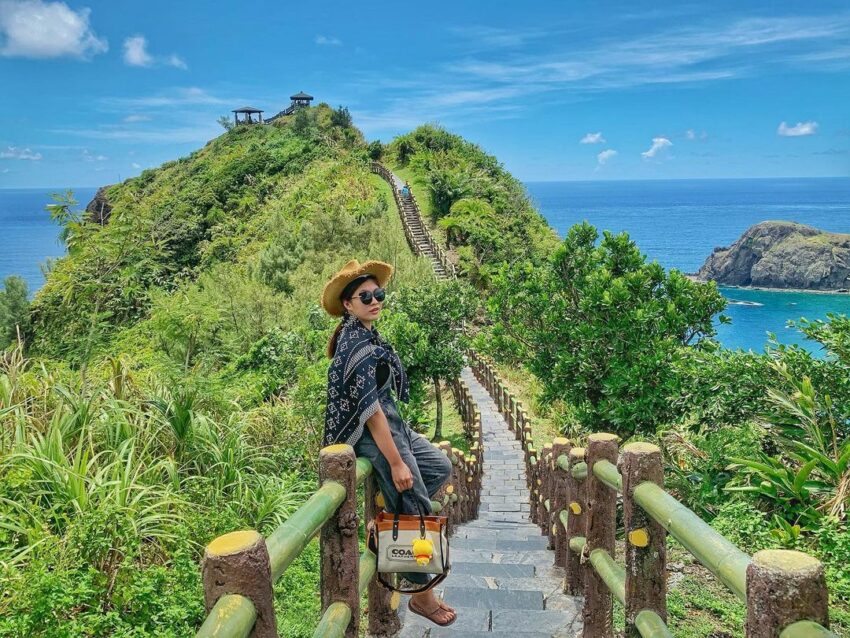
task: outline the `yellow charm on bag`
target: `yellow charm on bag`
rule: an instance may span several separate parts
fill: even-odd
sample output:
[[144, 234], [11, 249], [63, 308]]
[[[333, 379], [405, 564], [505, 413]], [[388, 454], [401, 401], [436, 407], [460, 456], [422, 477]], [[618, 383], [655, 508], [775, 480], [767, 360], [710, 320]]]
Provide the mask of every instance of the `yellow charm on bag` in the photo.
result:
[[433, 542], [427, 538], [420, 538], [413, 541], [413, 553], [417, 564], [425, 566], [431, 561], [433, 554]]

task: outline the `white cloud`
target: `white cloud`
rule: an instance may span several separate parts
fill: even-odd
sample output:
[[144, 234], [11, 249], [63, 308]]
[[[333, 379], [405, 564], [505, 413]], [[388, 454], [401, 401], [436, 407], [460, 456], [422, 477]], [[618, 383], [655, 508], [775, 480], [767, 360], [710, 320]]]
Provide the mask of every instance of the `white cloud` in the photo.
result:
[[152, 65], [154, 61], [153, 57], [147, 52], [147, 41], [145, 37], [139, 35], [126, 38], [123, 45], [124, 49], [123, 59], [127, 65], [134, 66], [146, 67]]
[[105, 161], [109, 158], [101, 154], [93, 154], [87, 149], [83, 149], [83, 159], [86, 161], [92, 162], [101, 161]]
[[782, 121], [777, 130], [778, 135], [791, 137], [802, 136], [806, 136], [815, 134], [819, 126], [817, 122], [813, 121], [799, 122], [793, 126], [788, 126], [786, 122]]
[[601, 152], [597, 155], [598, 165], [604, 165], [610, 159], [611, 159], [619, 153], [615, 150], [611, 149], [606, 149]]
[[85, 138], [103, 140], [122, 140], [132, 142], [151, 143], [155, 144], [196, 143], [205, 142], [218, 136], [221, 129], [212, 119], [210, 124], [193, 126], [162, 127], [153, 129], [134, 126], [114, 125], [104, 125], [98, 128], [66, 128], [52, 129], [51, 132], [78, 136]]
[[30, 148], [21, 148], [9, 145], [5, 151], [0, 151], [0, 158], [7, 159], [29, 160], [38, 161], [42, 159], [43, 157], [41, 153], [32, 151]]
[[664, 137], [653, 137], [651, 147], [646, 151], [641, 153], [641, 156], [645, 159], [655, 158], [662, 150], [673, 145], [671, 141]]
[[184, 70], [188, 69], [186, 62], [179, 56], [175, 54], [170, 54], [165, 60], [166, 65], [170, 66]]
[[63, 2], [45, 2], [41, 0], [0, 0], [0, 39], [3, 43], [0, 49], [0, 55], [10, 57], [42, 58], [73, 57], [85, 59], [108, 50], [107, 40], [96, 35], [89, 25], [90, 9], [85, 8], [75, 11], [71, 9]]
[[124, 49], [123, 59], [126, 64], [130, 66], [143, 67], [150, 67], [156, 65], [161, 65], [170, 66], [184, 70], [188, 68], [186, 63], [181, 57], [176, 54], [172, 54], [165, 56], [155, 56], [148, 51], [148, 46], [147, 39], [141, 35], [137, 35], [126, 38], [123, 45]]
[[708, 135], [705, 131], [699, 132], [693, 129], [688, 129], [685, 134], [687, 140], [703, 140], [707, 139]]
[[606, 141], [601, 132], [594, 133], [587, 133], [580, 141], [581, 144], [589, 144], [604, 143]]
[[132, 168], [137, 169], [141, 168], [141, 165], [135, 162], [134, 162], [131, 164]]
[[151, 121], [151, 117], [146, 115], [140, 114], [132, 114], [123, 118], [123, 122], [128, 123]]
[[315, 44], [322, 46], [342, 46], [342, 41], [336, 37], [321, 35], [317, 35], [315, 38]]
[[161, 107], [166, 108], [177, 106], [206, 104], [211, 105], [232, 105], [239, 102], [244, 98], [222, 98], [212, 95], [200, 87], [180, 87], [151, 96], [134, 97], [130, 98], [118, 97], [103, 98], [99, 101], [106, 107], [120, 109], [124, 111], [130, 109], [145, 109]]

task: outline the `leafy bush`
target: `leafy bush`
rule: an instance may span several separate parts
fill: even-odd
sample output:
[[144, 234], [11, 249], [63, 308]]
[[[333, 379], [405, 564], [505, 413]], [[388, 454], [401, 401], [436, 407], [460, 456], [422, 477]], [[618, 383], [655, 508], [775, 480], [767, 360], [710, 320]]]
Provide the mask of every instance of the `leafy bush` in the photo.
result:
[[636, 432], [652, 432], [670, 417], [669, 398], [677, 380], [673, 370], [683, 346], [695, 344], [714, 334], [712, 318], [726, 304], [714, 285], [694, 283], [675, 270], [666, 273], [657, 263], [647, 263], [628, 236], [606, 233], [597, 247], [597, 231], [587, 223], [572, 227], [561, 246], [544, 266], [535, 267], [526, 262], [504, 267], [497, 278], [487, 305], [494, 324], [495, 348], [506, 346], [526, 359], [529, 369], [541, 379], [545, 401], [563, 399], [574, 406], [582, 422], [590, 429], [613, 431], [626, 438]]

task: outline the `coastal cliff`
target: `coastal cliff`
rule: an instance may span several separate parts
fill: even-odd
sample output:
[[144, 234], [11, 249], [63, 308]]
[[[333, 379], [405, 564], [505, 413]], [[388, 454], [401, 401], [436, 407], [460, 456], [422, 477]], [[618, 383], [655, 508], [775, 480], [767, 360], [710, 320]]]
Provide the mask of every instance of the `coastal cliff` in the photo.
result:
[[837, 291], [850, 288], [850, 234], [829, 233], [812, 227], [792, 222], [778, 221], [767, 221], [751, 226], [732, 246], [716, 248], [697, 272], [697, 279], [712, 280], [726, 285]]

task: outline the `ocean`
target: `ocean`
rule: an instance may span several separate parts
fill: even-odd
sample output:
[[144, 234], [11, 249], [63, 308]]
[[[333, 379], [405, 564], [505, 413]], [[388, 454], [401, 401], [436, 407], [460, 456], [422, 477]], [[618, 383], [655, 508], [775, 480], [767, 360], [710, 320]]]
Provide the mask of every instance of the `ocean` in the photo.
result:
[[[751, 225], [767, 220], [795, 221], [829, 231], [850, 233], [850, 178], [808, 178], [774, 179], [751, 179], [549, 182], [530, 182], [525, 185], [539, 210], [562, 237], [572, 225], [586, 220], [601, 230], [626, 231], [646, 256], [666, 267], [694, 273], [715, 247], [731, 245]], [[786, 326], [789, 320], [826, 318], [827, 312], [850, 314], [850, 295], [768, 291], [720, 288], [730, 302], [725, 313], [733, 322], [728, 325], [717, 325], [719, 341], [726, 347], [761, 351], [768, 342], [768, 333], [774, 333], [780, 343], [802, 345], [814, 351], [819, 345], [806, 341], [799, 332]]]
[[[586, 220], [601, 229], [627, 231], [646, 255], [666, 267], [694, 273], [715, 247], [731, 245], [750, 225], [769, 219], [791, 220], [836, 232], [850, 232], [850, 178], [822, 178], [818, 179], [758, 179], [559, 182], [530, 182], [525, 185], [540, 211], [562, 237], [572, 224]], [[781, 343], [799, 343], [812, 348], [797, 331], [787, 328], [788, 320], [825, 318], [828, 312], [850, 314], [850, 295], [758, 291], [725, 288], [721, 291], [731, 302], [725, 313], [732, 319], [731, 325], [718, 325], [718, 338], [725, 347], [762, 350], [768, 339], [768, 332], [774, 332]], [[48, 257], [61, 256], [65, 250], [57, 238], [59, 230], [43, 207], [52, 201], [49, 194], [65, 189], [0, 189], [0, 280], [11, 274], [22, 275], [33, 293], [44, 281], [40, 265]], [[81, 209], [94, 196], [95, 188], [72, 189]]]
[[[27, 282], [31, 295], [44, 284], [44, 279], [40, 266], [49, 257], [61, 257], [65, 252], [65, 248], [58, 239], [60, 228], [52, 222], [49, 212], [45, 211], [45, 205], [53, 203], [51, 193], [65, 193], [65, 188], [46, 189], [0, 189], [0, 273], [0, 282], [10, 275], [21, 275]], [[80, 209], [84, 209], [96, 192], [96, 188], [78, 188], [72, 189]]]

